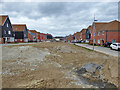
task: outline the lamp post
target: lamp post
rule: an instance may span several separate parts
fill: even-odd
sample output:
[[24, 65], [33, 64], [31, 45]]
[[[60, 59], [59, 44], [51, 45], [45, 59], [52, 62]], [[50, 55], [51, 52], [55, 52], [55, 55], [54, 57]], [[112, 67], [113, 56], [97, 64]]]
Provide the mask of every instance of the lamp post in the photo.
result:
[[93, 51], [94, 49], [95, 38], [94, 40], [95, 33], [95, 21], [98, 21], [94, 19], [96, 18], [95, 17], [94, 15], [93, 27]]

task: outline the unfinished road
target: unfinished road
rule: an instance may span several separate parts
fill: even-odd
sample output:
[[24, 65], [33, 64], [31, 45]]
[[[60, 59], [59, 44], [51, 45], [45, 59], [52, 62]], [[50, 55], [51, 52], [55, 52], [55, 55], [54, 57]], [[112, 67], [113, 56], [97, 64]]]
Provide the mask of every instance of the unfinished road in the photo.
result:
[[[71, 44], [59, 42], [42, 42], [44, 43], [27, 44], [21, 45], [17, 45], [3, 46], [2, 51], [2, 87], [5, 88], [97, 88], [101, 88], [108, 87], [106, 88], [114, 87], [118, 87], [118, 58], [113, 56], [108, 55], [94, 51], [88, 50]], [[99, 66], [99, 71], [98, 69]], [[93, 72], [95, 71], [96, 73]]]

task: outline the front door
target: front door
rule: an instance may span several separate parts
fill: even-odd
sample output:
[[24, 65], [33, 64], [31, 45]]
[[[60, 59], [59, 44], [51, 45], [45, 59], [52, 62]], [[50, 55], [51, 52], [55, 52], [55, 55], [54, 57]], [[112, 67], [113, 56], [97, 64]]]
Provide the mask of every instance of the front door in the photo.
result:
[[104, 45], [104, 39], [102, 39], [102, 45]]
[[5, 43], [5, 38], [3, 38], [3, 43]]

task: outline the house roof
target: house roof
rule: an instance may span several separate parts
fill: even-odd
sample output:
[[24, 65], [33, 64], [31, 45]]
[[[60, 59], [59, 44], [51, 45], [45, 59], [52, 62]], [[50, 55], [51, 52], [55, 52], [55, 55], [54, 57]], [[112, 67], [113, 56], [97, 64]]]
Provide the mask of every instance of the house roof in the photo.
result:
[[92, 27], [90, 24], [89, 27], [87, 28], [90, 32], [92, 28]]
[[100, 31], [102, 27], [105, 27], [103, 26], [109, 23], [103, 22], [96, 22], [95, 25], [95, 29], [96, 31]]
[[0, 25], [2, 26], [3, 25], [5, 21], [8, 16], [9, 15], [0, 15]]
[[37, 32], [36, 30], [30, 30], [30, 32], [34, 33], [38, 33]]
[[38, 35], [39, 35], [42, 33], [38, 32], [37, 31]]
[[106, 30], [120, 30], [118, 26], [120, 25], [120, 22], [116, 20], [112, 21], [101, 27], [99, 31]]
[[85, 33], [86, 31], [86, 29], [83, 29], [79, 32]]
[[75, 36], [79, 36], [81, 32], [77, 32], [73, 35]]
[[13, 30], [14, 31], [24, 31], [26, 24], [12, 24]]

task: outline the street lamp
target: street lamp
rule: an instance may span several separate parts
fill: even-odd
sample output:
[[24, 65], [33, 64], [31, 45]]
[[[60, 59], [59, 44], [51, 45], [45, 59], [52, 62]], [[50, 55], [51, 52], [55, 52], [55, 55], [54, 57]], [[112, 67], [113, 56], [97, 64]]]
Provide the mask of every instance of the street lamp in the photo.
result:
[[95, 38], [94, 40], [95, 33], [95, 21], [98, 21], [94, 19], [96, 18], [95, 17], [94, 15], [93, 27], [93, 51], [94, 49]]

